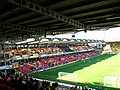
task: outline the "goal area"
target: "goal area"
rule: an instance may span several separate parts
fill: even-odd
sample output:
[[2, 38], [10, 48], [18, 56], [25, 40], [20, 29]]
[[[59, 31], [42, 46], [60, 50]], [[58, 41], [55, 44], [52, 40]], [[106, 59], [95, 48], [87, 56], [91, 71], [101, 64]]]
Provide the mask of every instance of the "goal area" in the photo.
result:
[[65, 72], [59, 72], [58, 74], [58, 78], [56, 79], [62, 80], [75, 82], [78, 82], [78, 74]]
[[105, 76], [104, 79], [104, 86], [107, 87], [120, 88], [120, 77], [109, 76]]

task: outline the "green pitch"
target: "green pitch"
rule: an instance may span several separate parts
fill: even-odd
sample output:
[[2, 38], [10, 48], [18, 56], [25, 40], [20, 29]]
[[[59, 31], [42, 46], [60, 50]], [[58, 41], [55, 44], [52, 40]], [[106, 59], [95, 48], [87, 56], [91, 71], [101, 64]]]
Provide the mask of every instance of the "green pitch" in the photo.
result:
[[[110, 54], [103, 54], [105, 55], [98, 56], [93, 58], [87, 59], [83, 61], [78, 61], [73, 63], [58, 67], [43, 71], [36, 73], [30, 74], [30, 76], [34, 76], [32, 77], [48, 80], [57, 81], [67, 83], [81, 85], [87, 85], [91, 87], [96, 87], [101, 88], [103, 86], [103, 82], [104, 76], [116, 76], [120, 77], [120, 55]], [[72, 78], [72, 76], [69, 81], [65, 78], [58, 79], [58, 72], [63, 72], [74, 73], [78, 75], [78, 80], [76, 83]]]

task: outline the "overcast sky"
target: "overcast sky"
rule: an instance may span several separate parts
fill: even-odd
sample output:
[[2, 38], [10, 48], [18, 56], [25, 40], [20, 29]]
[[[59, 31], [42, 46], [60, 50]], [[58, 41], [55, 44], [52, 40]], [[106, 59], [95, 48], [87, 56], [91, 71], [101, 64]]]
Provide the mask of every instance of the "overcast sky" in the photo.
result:
[[[117, 28], [111, 28], [106, 31], [87, 31], [86, 33], [83, 31], [76, 33], [74, 38], [77, 39], [94, 39], [99, 40], [112, 41], [120, 41], [120, 27], [115, 27]], [[72, 35], [74, 34], [64, 34], [62, 35], [48, 36], [49, 37], [63, 38], [72, 38]]]

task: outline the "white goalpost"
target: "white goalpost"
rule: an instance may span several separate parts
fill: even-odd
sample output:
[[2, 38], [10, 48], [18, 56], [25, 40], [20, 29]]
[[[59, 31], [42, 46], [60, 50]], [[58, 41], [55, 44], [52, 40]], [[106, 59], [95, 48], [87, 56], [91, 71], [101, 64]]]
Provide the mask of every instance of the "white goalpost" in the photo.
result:
[[78, 74], [65, 72], [59, 72], [58, 74], [58, 78], [57, 79], [69, 81], [78, 82]]
[[105, 76], [104, 79], [104, 86], [109, 87], [120, 88], [120, 77], [109, 76]]

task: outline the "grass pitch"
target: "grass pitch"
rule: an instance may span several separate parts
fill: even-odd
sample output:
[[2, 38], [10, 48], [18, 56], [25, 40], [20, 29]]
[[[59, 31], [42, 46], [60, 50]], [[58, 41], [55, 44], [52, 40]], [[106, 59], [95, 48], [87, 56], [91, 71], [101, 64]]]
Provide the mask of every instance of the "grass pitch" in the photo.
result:
[[[115, 76], [120, 77], [120, 55], [118, 54], [119, 55], [107, 54], [103, 54], [105, 55], [98, 56], [93, 58], [87, 59], [83, 61], [79, 61], [72, 63], [62, 66], [54, 68], [39, 72], [30, 74], [30, 76], [34, 76], [33, 77], [42, 79], [55, 81], [67, 83], [81, 85], [87, 85], [89, 86], [101, 88], [103, 85], [103, 80], [105, 76]], [[67, 78], [64, 78], [58, 79], [58, 72], [63, 72], [74, 73], [78, 75], [78, 79], [76, 83], [75, 80], [74, 81], [71, 76], [70, 80], [67, 80]]]

